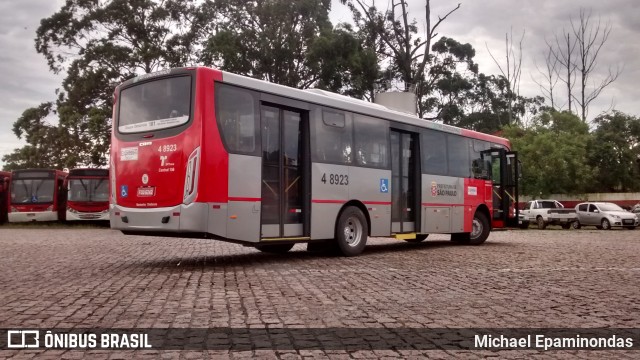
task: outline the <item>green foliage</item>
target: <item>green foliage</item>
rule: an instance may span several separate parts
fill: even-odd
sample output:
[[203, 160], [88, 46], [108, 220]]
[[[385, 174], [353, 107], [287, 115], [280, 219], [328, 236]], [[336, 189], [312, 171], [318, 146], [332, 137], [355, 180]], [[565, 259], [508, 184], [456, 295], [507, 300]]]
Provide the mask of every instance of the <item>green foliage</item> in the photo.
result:
[[599, 116], [593, 121], [597, 126], [590, 143], [588, 155], [589, 161], [595, 168], [593, 189], [597, 191], [618, 192], [631, 192], [640, 191], [640, 170], [636, 161], [640, 153], [640, 118], [624, 114], [618, 111]]
[[239, 0], [222, 0], [207, 4], [207, 12], [220, 16], [215, 25], [216, 31], [208, 38], [200, 60], [207, 65], [214, 65], [220, 69], [296, 88], [304, 88], [316, 87], [360, 97], [373, 90], [373, 84], [378, 75], [378, 64], [374, 53], [362, 47], [361, 43], [349, 26], [334, 29], [328, 18], [331, 0], [304, 0], [298, 1], [278, 0], [259, 2]]
[[526, 129], [516, 126], [507, 126], [504, 130], [502, 135], [510, 139], [515, 150], [519, 152], [519, 157], [523, 164], [523, 174], [521, 190], [523, 194], [538, 196], [561, 193], [568, 194], [574, 194], [585, 193], [593, 182], [593, 166], [588, 162], [587, 147], [591, 140], [591, 136], [588, 128], [578, 117], [571, 113], [551, 111], [543, 113], [536, 117], [533, 127]]
[[28, 144], [3, 157], [5, 164], [4, 170], [9, 171], [18, 169], [35, 168], [56, 168], [60, 169], [74, 165], [78, 160], [77, 155], [70, 146], [79, 140], [61, 126], [52, 125], [48, 120], [53, 113], [53, 103], [44, 103], [36, 107], [25, 110], [22, 115], [13, 125], [13, 131], [18, 138], [23, 138]]

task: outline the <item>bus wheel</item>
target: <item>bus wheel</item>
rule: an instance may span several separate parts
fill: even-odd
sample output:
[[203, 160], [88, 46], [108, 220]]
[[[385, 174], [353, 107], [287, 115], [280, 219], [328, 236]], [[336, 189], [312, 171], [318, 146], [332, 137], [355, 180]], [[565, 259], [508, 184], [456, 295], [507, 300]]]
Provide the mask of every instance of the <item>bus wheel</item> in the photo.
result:
[[469, 235], [469, 244], [474, 245], [480, 245], [486, 241], [490, 233], [490, 224], [487, 218], [484, 214], [480, 212], [476, 212], [474, 216], [472, 227], [472, 231]]
[[293, 248], [294, 244], [265, 244], [263, 245], [256, 245], [256, 249], [257, 249], [262, 252], [269, 253], [271, 253], [282, 254], [287, 252]]
[[422, 242], [427, 239], [427, 238], [429, 234], [416, 234], [416, 238], [414, 239], [405, 239], [406, 242], [413, 243], [418, 243]]
[[355, 256], [361, 253], [365, 248], [368, 235], [367, 222], [361, 210], [356, 207], [350, 206], [343, 211], [339, 217], [336, 228], [335, 237], [336, 244], [341, 253], [345, 256]]

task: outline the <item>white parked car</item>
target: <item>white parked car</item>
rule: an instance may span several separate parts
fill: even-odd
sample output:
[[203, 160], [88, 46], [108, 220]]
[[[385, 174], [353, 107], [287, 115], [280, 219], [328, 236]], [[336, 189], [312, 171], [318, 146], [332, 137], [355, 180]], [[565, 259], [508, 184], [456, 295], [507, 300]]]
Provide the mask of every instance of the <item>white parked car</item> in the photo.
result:
[[579, 228], [582, 226], [595, 226], [599, 229], [603, 229], [607, 230], [613, 227], [624, 227], [630, 229], [635, 229], [639, 224], [638, 217], [634, 214], [623, 209], [619, 206], [613, 203], [605, 202], [587, 202], [576, 205], [576, 211], [578, 220], [572, 224], [574, 228]]

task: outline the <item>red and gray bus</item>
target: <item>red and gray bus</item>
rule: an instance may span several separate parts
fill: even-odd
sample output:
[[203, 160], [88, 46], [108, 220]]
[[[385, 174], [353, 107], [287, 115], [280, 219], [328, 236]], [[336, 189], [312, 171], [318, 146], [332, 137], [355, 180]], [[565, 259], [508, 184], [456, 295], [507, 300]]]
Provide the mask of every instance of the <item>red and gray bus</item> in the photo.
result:
[[16, 170], [12, 172], [11, 177], [8, 221], [13, 222], [52, 221], [64, 220], [65, 214], [66, 191], [64, 185], [64, 183], [67, 173], [62, 171], [50, 169], [27, 169], [25, 170]]
[[124, 82], [116, 88], [111, 153], [111, 227], [129, 234], [148, 234], [214, 238], [250, 245], [267, 252], [286, 252], [297, 242], [329, 245], [349, 256], [360, 254], [369, 236], [392, 236], [412, 242], [422, 241], [431, 233], [450, 234], [453, 241], [472, 244], [483, 244], [492, 228], [517, 225], [517, 158], [507, 139], [428, 121], [375, 104], [319, 90], [299, 90], [210, 68], [197, 67], [174, 69], [143, 75]]
[[9, 203], [8, 198], [11, 175], [11, 173], [9, 172], [0, 171], [0, 224], [8, 221], [7, 217], [8, 213]]
[[77, 169], [71, 169], [66, 180], [67, 197], [66, 210], [66, 221], [86, 220], [105, 221], [109, 220], [109, 169], [85, 168], [79, 168]]

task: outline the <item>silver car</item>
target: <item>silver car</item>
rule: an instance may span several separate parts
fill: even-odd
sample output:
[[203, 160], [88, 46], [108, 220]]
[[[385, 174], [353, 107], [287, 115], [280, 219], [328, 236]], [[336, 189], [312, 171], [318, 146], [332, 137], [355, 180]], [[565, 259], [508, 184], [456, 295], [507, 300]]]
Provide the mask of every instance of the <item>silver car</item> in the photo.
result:
[[613, 203], [605, 202], [587, 202], [578, 204], [575, 208], [578, 220], [573, 225], [574, 228], [579, 228], [582, 226], [594, 226], [599, 229], [603, 229], [607, 230], [613, 227], [624, 227], [630, 229], [634, 229], [639, 225], [639, 221], [636, 215], [623, 209], [619, 206]]

